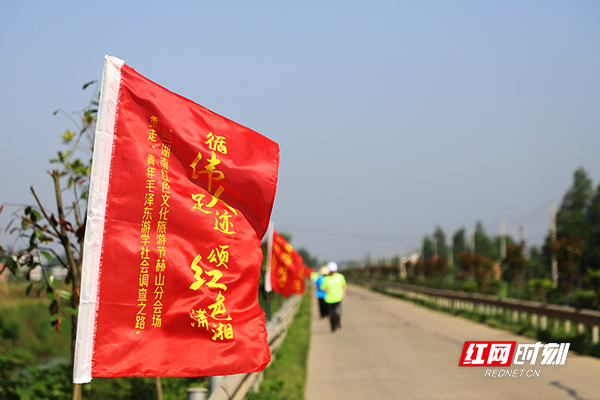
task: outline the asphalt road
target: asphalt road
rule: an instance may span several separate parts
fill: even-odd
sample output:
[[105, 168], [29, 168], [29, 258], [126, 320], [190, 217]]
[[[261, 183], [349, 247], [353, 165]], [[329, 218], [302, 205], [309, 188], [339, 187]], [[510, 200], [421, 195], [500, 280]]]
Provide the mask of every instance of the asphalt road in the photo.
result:
[[[312, 335], [308, 361], [307, 400], [364, 399], [372, 400], [381, 399], [442, 399], [479, 400], [486, 399], [600, 400], [600, 359], [579, 355], [569, 350], [565, 365], [545, 366], [539, 361], [534, 365], [514, 365], [503, 369], [518, 370], [516, 377], [485, 377], [486, 370], [501, 368], [471, 367], [458, 367], [460, 355], [465, 341], [515, 341], [519, 344], [534, 344], [534, 340], [429, 309], [350, 285], [342, 307], [342, 330], [331, 333], [328, 321], [319, 319], [317, 304], [314, 300], [311, 327]], [[529, 370], [539, 371], [539, 376], [526, 377], [535, 374]]]

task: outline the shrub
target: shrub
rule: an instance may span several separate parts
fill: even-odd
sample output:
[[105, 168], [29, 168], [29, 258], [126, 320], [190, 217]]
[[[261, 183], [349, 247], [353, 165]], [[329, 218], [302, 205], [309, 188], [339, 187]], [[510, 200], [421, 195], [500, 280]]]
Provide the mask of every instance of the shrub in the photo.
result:
[[548, 279], [535, 279], [528, 282], [528, 289], [531, 300], [546, 303], [548, 299], [548, 294], [552, 289], [553, 286], [551, 281]]
[[570, 306], [578, 308], [584, 308], [595, 309], [595, 296], [593, 292], [585, 290], [579, 289], [574, 289], [570, 295], [569, 302]]

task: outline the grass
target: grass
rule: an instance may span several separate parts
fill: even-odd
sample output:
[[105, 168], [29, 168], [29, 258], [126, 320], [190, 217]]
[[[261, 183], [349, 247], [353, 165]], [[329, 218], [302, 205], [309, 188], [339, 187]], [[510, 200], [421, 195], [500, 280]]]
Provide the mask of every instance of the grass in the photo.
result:
[[[70, 325], [65, 321], [58, 333], [50, 324], [48, 308], [49, 302], [44, 292], [38, 297], [35, 288], [29, 296], [25, 296], [26, 283], [0, 284], [0, 399], [47, 399], [66, 400], [71, 398]], [[304, 399], [306, 378], [306, 366], [310, 334], [311, 296], [305, 295], [285, 339], [272, 363], [266, 369], [259, 393], [249, 393], [248, 400]], [[121, 378], [95, 378], [92, 384], [83, 385], [83, 399], [156, 399], [155, 378], [125, 377]], [[185, 400], [187, 396], [186, 389], [190, 387], [207, 387], [209, 378], [180, 378], [162, 377], [164, 400]]]
[[305, 396], [307, 358], [310, 340], [311, 296], [305, 295], [283, 343], [279, 349], [274, 359], [265, 370], [262, 382], [258, 393], [249, 393], [246, 399], [251, 400], [303, 400]]
[[[71, 328], [67, 317], [58, 332], [50, 325], [49, 302], [43, 292], [38, 298], [36, 288], [27, 297], [25, 293], [28, 283], [24, 282], [12, 283], [1, 282], [0, 287], [0, 400], [27, 400], [32, 399], [67, 400], [71, 399], [71, 385], [72, 369], [70, 348]], [[136, 399], [156, 399], [155, 378], [125, 377], [123, 378], [94, 378], [93, 383], [83, 385], [83, 399], [111, 399], [115, 400]], [[162, 383], [164, 400], [187, 400], [187, 387], [207, 387], [208, 377], [184, 378], [162, 377]]]
[[[70, 327], [67, 321], [58, 332], [50, 325], [49, 302], [44, 296], [39, 298], [35, 296], [20, 298], [15, 290], [11, 290], [10, 295], [3, 291], [0, 309], [0, 352], [5, 358], [9, 357], [20, 363], [31, 363], [46, 362], [59, 357], [70, 358]], [[22, 288], [24, 297], [25, 288]]]

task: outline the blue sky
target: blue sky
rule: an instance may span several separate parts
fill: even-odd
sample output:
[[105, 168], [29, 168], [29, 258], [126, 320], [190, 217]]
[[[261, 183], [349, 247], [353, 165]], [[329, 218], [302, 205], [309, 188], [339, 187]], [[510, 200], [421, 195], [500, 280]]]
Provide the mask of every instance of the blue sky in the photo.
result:
[[[560, 203], [576, 168], [585, 167], [596, 186], [600, 183], [600, 3], [555, 1], [358, 1], [246, 2], [242, 1], [104, 2], [29, 1], [0, 4], [0, 122], [0, 203], [31, 203], [31, 184], [49, 204], [53, 201], [48, 161], [60, 147], [59, 135], [73, 127], [67, 118], [52, 113], [60, 108], [70, 113], [82, 109], [92, 92], [80, 90], [84, 83], [101, 77], [104, 54], [116, 56], [153, 81], [278, 142], [281, 150], [279, 185], [272, 218], [278, 231], [292, 232], [294, 247], [304, 247], [321, 259], [335, 260], [386, 257], [418, 247], [422, 237], [439, 226], [448, 234], [481, 221], [491, 235], [499, 234], [499, 219], [507, 220], [507, 232], [517, 238], [519, 223], [523, 223], [527, 244], [541, 243], [549, 228], [549, 204]], [[0, 225], [7, 225], [7, 210], [0, 217]]]

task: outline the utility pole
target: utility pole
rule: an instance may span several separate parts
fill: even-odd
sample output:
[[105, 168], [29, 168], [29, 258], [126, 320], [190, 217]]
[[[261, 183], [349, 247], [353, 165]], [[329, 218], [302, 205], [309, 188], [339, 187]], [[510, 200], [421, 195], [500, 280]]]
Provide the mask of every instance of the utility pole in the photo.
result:
[[[400, 278], [403, 279], [403, 280], [407, 278], [406, 266], [405, 265], [402, 261], [402, 250], [400, 250], [399, 255], [399, 264]], [[410, 256], [410, 251], [409, 254]]]
[[500, 257], [503, 261], [506, 257], [506, 249], [505, 220], [501, 218], [500, 223]]
[[473, 229], [471, 230], [470, 241], [470, 248], [471, 252], [475, 253], [475, 229]]
[[520, 241], [521, 243], [525, 243], [524, 230], [524, 224], [520, 223], [522, 224], [519, 224], [519, 233]]
[[[555, 242], [557, 238], [556, 219], [556, 208], [555, 203], [552, 203], [550, 208], [551, 220], [551, 242]], [[551, 267], [552, 283], [555, 288], [558, 284], [558, 274], [557, 261], [556, 254], [553, 254], [551, 258]]]

